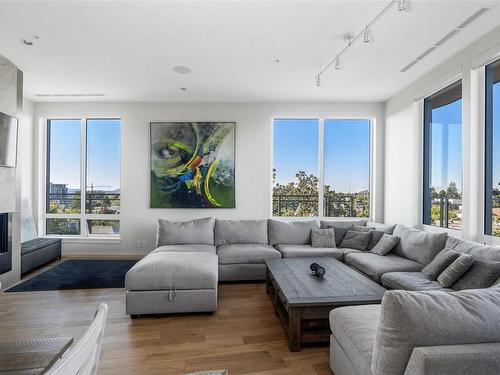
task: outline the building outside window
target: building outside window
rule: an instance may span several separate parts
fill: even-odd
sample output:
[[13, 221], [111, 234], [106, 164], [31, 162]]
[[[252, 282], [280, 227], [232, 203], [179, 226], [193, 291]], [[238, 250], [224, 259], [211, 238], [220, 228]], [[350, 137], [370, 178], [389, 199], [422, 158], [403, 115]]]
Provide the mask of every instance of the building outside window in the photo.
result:
[[273, 216], [298, 217], [370, 217], [370, 187], [371, 119], [341, 119], [313, 118], [311, 119], [274, 119], [273, 124]]
[[77, 236], [120, 236], [120, 141], [121, 119], [83, 119], [48, 119], [47, 124], [47, 148], [45, 214], [45, 234], [50, 235]]
[[485, 205], [485, 226], [484, 230], [485, 234], [500, 237], [500, 60], [498, 60], [486, 66], [485, 121]]
[[424, 99], [424, 123], [423, 204], [423, 224], [460, 230], [462, 223], [462, 83], [459, 81]]

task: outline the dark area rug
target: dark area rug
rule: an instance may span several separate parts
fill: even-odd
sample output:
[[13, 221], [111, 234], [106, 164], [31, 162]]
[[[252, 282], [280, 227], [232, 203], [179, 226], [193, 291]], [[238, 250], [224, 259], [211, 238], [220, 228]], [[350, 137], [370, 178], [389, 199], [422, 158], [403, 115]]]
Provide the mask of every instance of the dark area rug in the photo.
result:
[[40, 274], [17, 285], [5, 291], [8, 292], [20, 292], [41, 291], [83, 289], [118, 288], [124, 288], [125, 276], [128, 271], [137, 261], [133, 260], [67, 260], [47, 270]]

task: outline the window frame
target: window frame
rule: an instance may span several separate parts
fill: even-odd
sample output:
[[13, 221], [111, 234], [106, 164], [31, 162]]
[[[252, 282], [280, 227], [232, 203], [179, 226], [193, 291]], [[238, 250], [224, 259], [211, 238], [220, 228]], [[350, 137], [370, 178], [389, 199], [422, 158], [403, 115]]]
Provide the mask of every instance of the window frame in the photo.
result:
[[[453, 236], [461, 235], [463, 230], [465, 202], [464, 189], [465, 174], [464, 159], [464, 109], [464, 80], [460, 69], [460, 74], [453, 72], [445, 79], [441, 80], [438, 85], [434, 84], [427, 90], [420, 90], [418, 100], [420, 116], [418, 118], [421, 131], [421, 154], [420, 158], [421, 168], [420, 179], [419, 218], [419, 224], [426, 230], [434, 232], [445, 232]], [[434, 95], [459, 82], [461, 83], [462, 93], [461, 98], [462, 102], [461, 117], [462, 145], [461, 143], [462, 153], [461, 178], [462, 178], [462, 225], [461, 229], [449, 228], [425, 223], [426, 211], [429, 207], [426, 203], [426, 184], [430, 179], [431, 170], [426, 167], [429, 161], [430, 155], [429, 133], [427, 130], [429, 117], [432, 119], [432, 110], [426, 114], [426, 101]]]
[[500, 64], [500, 59], [497, 54], [497, 58], [485, 64], [482, 69], [483, 99], [483, 158], [483, 187], [482, 191], [484, 195], [482, 201], [483, 215], [482, 235], [488, 238], [495, 239], [499, 242], [500, 237], [493, 235], [492, 230], [493, 222], [492, 218], [493, 204], [492, 194], [493, 190], [493, 169], [494, 165], [493, 154], [493, 138], [494, 134], [493, 113], [493, 76], [492, 71], [487, 68], [494, 64]]
[[[66, 240], [73, 240], [77, 242], [84, 240], [101, 240], [104, 242], [112, 242], [119, 241], [121, 237], [121, 216], [122, 206], [121, 181], [122, 175], [121, 166], [122, 144], [122, 129], [123, 121], [121, 116], [114, 115], [108, 116], [87, 116], [83, 115], [67, 116], [59, 116], [56, 115], [43, 118], [43, 133], [41, 137], [41, 143], [43, 154], [41, 165], [43, 165], [42, 169], [40, 199], [39, 209], [41, 213], [39, 216], [39, 224], [40, 232], [46, 237], [62, 238]], [[120, 214], [96, 214], [86, 213], [86, 199], [87, 193], [86, 189], [87, 171], [87, 120], [120, 120], [120, 198]], [[47, 213], [49, 199], [50, 159], [50, 138], [49, 123], [54, 120], [80, 120], [80, 189], [81, 193], [80, 198], [80, 213], [75, 214], [69, 213]], [[80, 234], [70, 235], [47, 234], [47, 219], [78, 219], [80, 222]], [[117, 234], [90, 234], [88, 229], [87, 220], [118, 220], [120, 223], [120, 232]]]
[[[270, 185], [271, 189], [270, 200], [270, 218], [293, 220], [310, 219], [316, 218], [323, 220], [368, 220], [373, 221], [375, 217], [375, 204], [374, 191], [375, 183], [374, 178], [375, 148], [374, 144], [375, 138], [376, 115], [365, 114], [356, 115], [354, 114], [342, 115], [337, 114], [333, 115], [274, 115], [271, 120], [271, 174]], [[325, 120], [365, 120], [369, 121], [369, 188], [370, 195], [369, 202], [369, 217], [342, 217], [324, 216], [324, 194], [322, 194], [324, 183], [324, 154], [325, 132]], [[279, 119], [298, 120], [318, 120], [318, 216], [305, 217], [295, 216], [277, 216], [273, 215], [273, 186], [272, 171], [274, 164], [274, 121]]]

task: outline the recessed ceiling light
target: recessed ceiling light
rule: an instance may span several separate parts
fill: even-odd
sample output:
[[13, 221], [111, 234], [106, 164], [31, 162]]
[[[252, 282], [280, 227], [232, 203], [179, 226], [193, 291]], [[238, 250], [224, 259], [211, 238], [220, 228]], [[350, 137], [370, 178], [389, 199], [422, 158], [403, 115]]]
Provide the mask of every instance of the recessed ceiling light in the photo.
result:
[[187, 91], [187, 88], [185, 87], [180, 87], [179, 90], [183, 91]]
[[33, 41], [27, 39], [23, 39], [22, 42], [23, 43], [28, 46], [32, 46], [34, 44]]
[[275, 60], [276, 63], [280, 63], [280, 59], [278, 58], [276, 59]]
[[176, 72], [180, 74], [187, 74], [191, 73], [191, 69], [189, 67], [183, 66], [176, 66], [172, 69]]

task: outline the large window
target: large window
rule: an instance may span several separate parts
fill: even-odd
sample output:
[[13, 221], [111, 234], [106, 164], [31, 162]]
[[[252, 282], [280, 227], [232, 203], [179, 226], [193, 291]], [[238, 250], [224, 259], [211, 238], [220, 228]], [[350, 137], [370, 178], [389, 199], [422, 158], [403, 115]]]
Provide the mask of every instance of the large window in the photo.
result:
[[47, 235], [108, 236], [119, 236], [120, 193], [120, 137], [121, 119], [49, 119], [47, 123], [47, 150], [45, 226]]
[[486, 116], [485, 147], [485, 215], [485, 234], [500, 237], [500, 59], [486, 67], [486, 99], [485, 112]]
[[424, 100], [424, 169], [423, 220], [424, 224], [454, 229], [461, 229], [462, 217], [462, 85], [460, 80]]
[[370, 157], [371, 121], [367, 119], [275, 119], [273, 125], [273, 216], [313, 217], [318, 216], [333, 217], [370, 217]]

